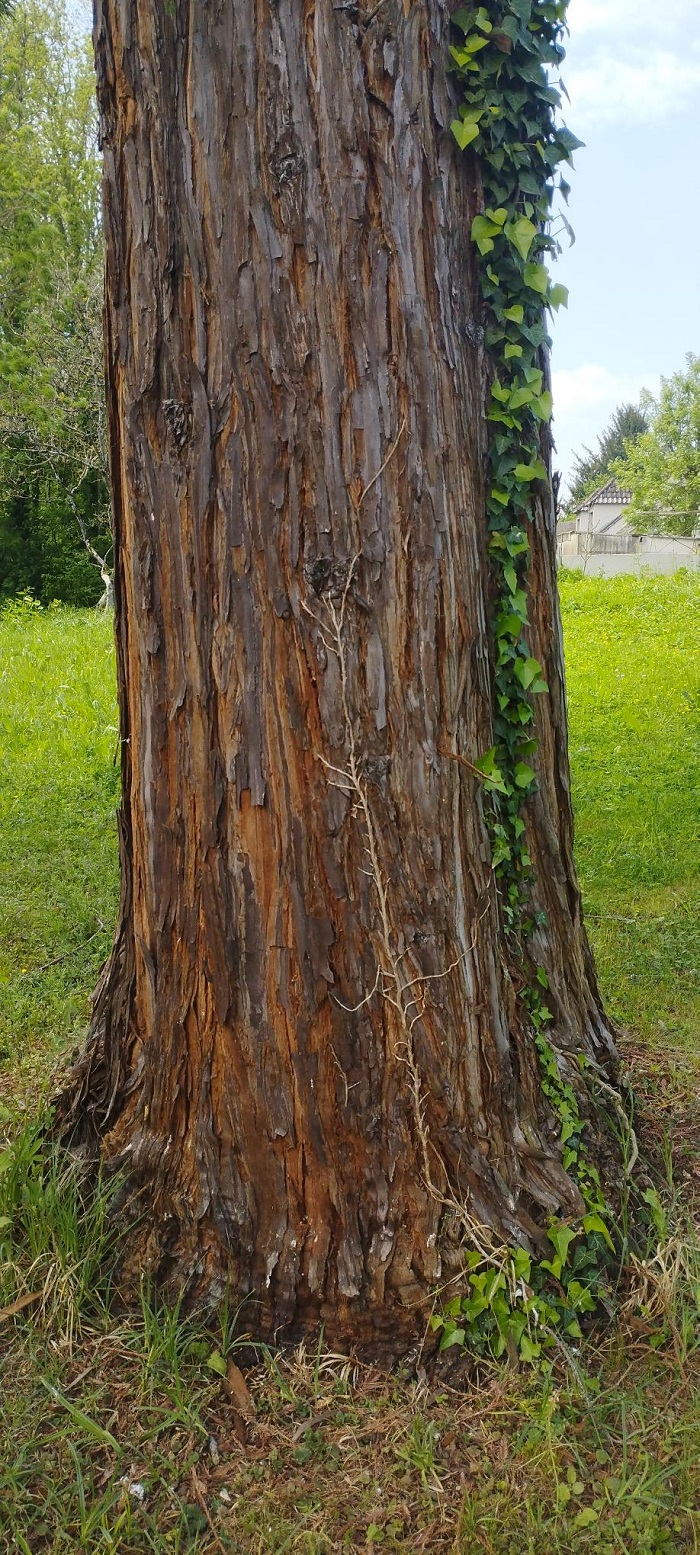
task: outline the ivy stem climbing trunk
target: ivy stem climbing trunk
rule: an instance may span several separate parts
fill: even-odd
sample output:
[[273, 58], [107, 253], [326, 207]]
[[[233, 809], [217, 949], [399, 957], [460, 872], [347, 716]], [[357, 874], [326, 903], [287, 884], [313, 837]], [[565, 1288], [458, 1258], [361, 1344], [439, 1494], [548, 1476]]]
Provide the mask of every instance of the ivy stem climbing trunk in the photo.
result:
[[[494, 861], [489, 787], [479, 763], [497, 745], [494, 616], [498, 592], [488, 515], [492, 363], [484, 342], [483, 298], [469, 232], [483, 205], [478, 163], [454, 143], [449, 14], [441, 0], [341, 8], [322, 0], [239, 0], [193, 6], [182, 0], [96, 0], [95, 34], [107, 229], [106, 354], [116, 546], [116, 624], [123, 755], [122, 899], [115, 946], [97, 991], [89, 1040], [60, 1106], [66, 1128], [124, 1174], [124, 1280], [145, 1271], [193, 1294], [247, 1299], [245, 1325], [261, 1333], [300, 1332], [324, 1321], [328, 1335], [389, 1353], [422, 1329], [426, 1299], [454, 1253], [454, 1204], [503, 1241], [536, 1248], [551, 1215], [582, 1213], [580, 1186], [563, 1165], [559, 1118], [546, 1091], [524, 990], [528, 975]], [[614, 1051], [586, 941], [574, 868], [553, 506], [547, 478], [539, 480], [528, 520], [529, 649], [550, 690], [536, 698], [534, 773], [523, 807], [534, 925], [527, 956], [547, 973], [551, 1049], [589, 1118], [579, 1058], [614, 1076]], [[589, 1154], [606, 1176], [602, 1136], [591, 1122]]]

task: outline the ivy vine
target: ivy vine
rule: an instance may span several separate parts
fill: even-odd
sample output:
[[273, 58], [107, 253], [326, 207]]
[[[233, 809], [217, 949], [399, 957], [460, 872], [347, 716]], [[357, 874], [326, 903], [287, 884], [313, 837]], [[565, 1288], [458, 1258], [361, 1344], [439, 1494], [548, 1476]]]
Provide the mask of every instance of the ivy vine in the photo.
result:
[[[587, 1210], [578, 1228], [555, 1222], [547, 1229], [553, 1256], [536, 1264], [524, 1250], [508, 1250], [499, 1268], [484, 1268], [479, 1253], [468, 1259], [470, 1292], [434, 1318], [433, 1327], [442, 1330], [442, 1346], [466, 1342], [497, 1355], [515, 1349], [524, 1360], [535, 1360], [559, 1332], [580, 1336], [579, 1315], [595, 1307], [605, 1264], [614, 1251], [599, 1177], [584, 1148], [584, 1123], [573, 1086], [564, 1078], [546, 1032], [551, 1013], [546, 1004], [547, 974], [534, 965], [525, 948], [539, 919], [531, 907], [532, 863], [527, 849], [522, 807], [535, 788], [534, 696], [548, 692], [542, 669], [528, 647], [528, 576], [537, 497], [548, 488], [549, 475], [543, 457], [544, 429], [552, 418], [552, 398], [547, 383], [547, 313], [567, 304], [567, 288], [552, 281], [545, 261], [556, 249], [554, 199], [568, 200], [569, 186], [562, 171], [581, 142], [556, 119], [562, 96], [552, 80], [562, 61], [568, 0], [488, 0], [484, 5], [460, 7], [452, 13], [451, 69], [462, 99], [451, 130], [460, 148], [478, 157], [484, 208], [471, 225], [486, 325], [484, 338], [493, 371], [488, 405], [489, 465], [486, 503], [490, 553], [496, 581], [493, 627], [495, 643], [494, 746], [475, 763], [488, 796], [487, 817], [505, 925], [527, 970], [520, 996], [533, 1031], [544, 1092], [559, 1123], [563, 1165], [577, 1178]], [[570, 231], [562, 211], [557, 219]]]
[[555, 193], [567, 200], [570, 187], [560, 172], [580, 142], [555, 119], [561, 95], [551, 81], [551, 72], [561, 64], [567, 0], [492, 0], [486, 5], [456, 9], [451, 18], [457, 41], [451, 45], [451, 66], [462, 100], [451, 130], [459, 146], [478, 155], [485, 210], [474, 219], [471, 236], [478, 252], [478, 271], [486, 318], [485, 342], [494, 369], [487, 414], [490, 428], [487, 508], [490, 553], [497, 578], [494, 746], [477, 764], [490, 797], [491, 858], [501, 892], [506, 927], [526, 933], [535, 925], [527, 918], [531, 864], [524, 838], [523, 803], [534, 790], [536, 776], [529, 759], [535, 749], [533, 696], [548, 690], [540, 667], [527, 645], [528, 607], [527, 575], [531, 559], [529, 534], [538, 486], [549, 481], [542, 455], [542, 427], [552, 419], [552, 396], [546, 385], [546, 349], [550, 344], [544, 311], [567, 303], [567, 288], [552, 283], [544, 260], [557, 247], [551, 224]]
[[[490, 555], [496, 579], [494, 745], [476, 764], [489, 797], [488, 815], [494, 869], [499, 885], [506, 928], [522, 942], [530, 936], [536, 921], [530, 914], [531, 860], [527, 850], [522, 806], [535, 789], [535, 773], [529, 759], [538, 746], [533, 734], [534, 696], [548, 691], [541, 667], [528, 647], [528, 576], [537, 491], [550, 480], [542, 455], [543, 429], [552, 416], [552, 398], [545, 381], [549, 337], [544, 313], [567, 302], [566, 288], [551, 281], [545, 259], [557, 247], [552, 228], [555, 194], [567, 200], [570, 188], [561, 171], [580, 142], [556, 119], [562, 96], [551, 81], [565, 54], [562, 42], [568, 0], [489, 0], [488, 4], [454, 10], [451, 19], [457, 41], [450, 48], [452, 70], [462, 99], [451, 129], [458, 144], [477, 155], [485, 208], [473, 221], [471, 236], [478, 254], [478, 272], [486, 320], [485, 343], [493, 367], [487, 418], [490, 432], [487, 507]], [[541, 997], [547, 974], [534, 970], [522, 997], [533, 1023], [547, 1090], [541, 1031], [549, 1015]], [[566, 1101], [561, 1085], [556, 1096], [559, 1111]]]
[[542, 1077], [542, 1088], [559, 1123], [564, 1168], [575, 1173], [586, 1208], [580, 1224], [552, 1219], [546, 1233], [552, 1249], [551, 1257], [535, 1259], [523, 1248], [506, 1248], [500, 1257], [485, 1258], [482, 1250], [465, 1254], [466, 1294], [460, 1293], [430, 1319], [433, 1332], [440, 1333], [440, 1349], [467, 1345], [477, 1354], [534, 1364], [563, 1340], [576, 1341], [582, 1338], [581, 1317], [594, 1312], [606, 1292], [606, 1274], [615, 1257], [615, 1246], [607, 1222], [608, 1211], [597, 1169], [588, 1157], [583, 1138], [585, 1126], [574, 1089], [561, 1075], [556, 1055], [545, 1033], [552, 1014], [543, 1002], [541, 990], [547, 987], [547, 975], [541, 967], [536, 974], [537, 987], [525, 989], [522, 996], [531, 1020]]

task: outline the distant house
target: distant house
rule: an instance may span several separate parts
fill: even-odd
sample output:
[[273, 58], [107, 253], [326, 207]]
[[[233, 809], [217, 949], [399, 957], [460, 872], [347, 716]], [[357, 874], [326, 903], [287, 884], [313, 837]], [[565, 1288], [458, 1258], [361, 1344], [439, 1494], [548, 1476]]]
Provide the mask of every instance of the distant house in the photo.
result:
[[582, 569], [594, 574], [607, 576], [622, 572], [636, 572], [643, 566], [660, 573], [670, 573], [681, 567], [694, 567], [700, 565], [700, 542], [696, 539], [666, 535], [639, 535], [630, 530], [625, 513], [632, 500], [632, 494], [612, 478], [582, 501], [574, 511], [574, 517], [557, 523], [557, 550], [560, 565]]

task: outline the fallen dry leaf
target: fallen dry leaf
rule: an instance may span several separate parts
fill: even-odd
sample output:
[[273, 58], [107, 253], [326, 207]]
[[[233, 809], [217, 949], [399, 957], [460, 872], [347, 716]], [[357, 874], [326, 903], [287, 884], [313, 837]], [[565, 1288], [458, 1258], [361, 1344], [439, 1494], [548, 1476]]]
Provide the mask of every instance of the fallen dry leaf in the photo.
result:
[[29, 1306], [41, 1300], [43, 1292], [34, 1292], [26, 1294], [9, 1305], [0, 1310], [0, 1323], [15, 1315]]
[[233, 1405], [238, 1414], [246, 1421], [251, 1421], [255, 1416], [255, 1410], [251, 1396], [244, 1377], [241, 1371], [230, 1357], [227, 1362], [226, 1379], [226, 1386]]

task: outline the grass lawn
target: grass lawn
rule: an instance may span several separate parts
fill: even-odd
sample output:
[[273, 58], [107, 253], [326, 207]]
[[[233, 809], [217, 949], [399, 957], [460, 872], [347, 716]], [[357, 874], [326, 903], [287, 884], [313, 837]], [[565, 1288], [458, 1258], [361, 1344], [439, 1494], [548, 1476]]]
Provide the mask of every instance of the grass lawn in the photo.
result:
[[700, 634], [698, 630], [700, 579], [684, 572], [672, 578], [622, 576], [611, 580], [588, 579], [564, 571], [562, 581], [578, 865], [601, 982], [611, 1014], [650, 1043], [681, 1048], [700, 1057]]
[[88, 1017], [90, 992], [110, 945], [118, 897], [115, 813], [119, 786], [112, 621], [97, 611], [36, 610], [24, 607], [0, 613], [0, 1092], [28, 1102], [45, 1087], [58, 1055], [79, 1042]]
[[[700, 1167], [693, 1113], [700, 1063], [699, 582], [689, 577], [598, 580], [562, 575], [579, 867], [600, 977], [641, 1097], [642, 1127], [666, 1164], [646, 1261], [625, 1271], [622, 1312], [577, 1351], [559, 1352], [543, 1366], [515, 1373], [447, 1351], [430, 1380], [416, 1360], [391, 1377], [322, 1350], [279, 1355], [252, 1345], [224, 1308], [209, 1326], [160, 1309], [146, 1290], [138, 1313], [120, 1311], [107, 1279], [111, 1232], [103, 1198], [89, 1199], [25, 1127], [19, 1144], [0, 1150], [0, 1308], [25, 1292], [29, 1303], [17, 1313], [0, 1310], [0, 1555], [142, 1554], [331, 1555], [338, 1551], [513, 1555], [679, 1555], [700, 1550], [700, 1263], [692, 1223], [692, 1195]], [[20, 1117], [34, 1116], [55, 1063], [82, 1035], [99, 966], [108, 949], [117, 893], [114, 811], [118, 788], [111, 621], [96, 613], [21, 608], [0, 614], [0, 1130], [15, 1139]]]

